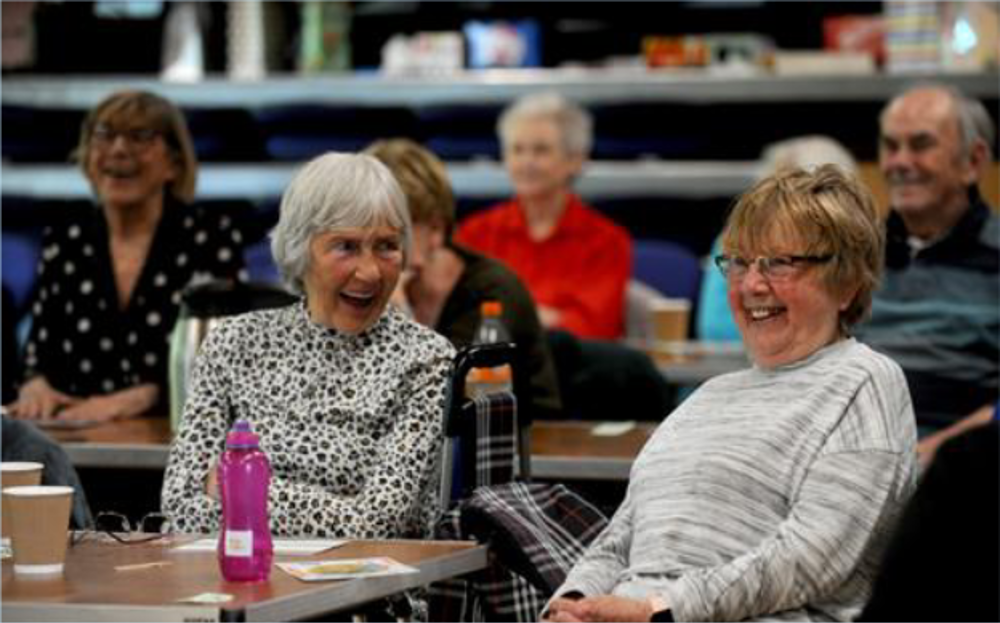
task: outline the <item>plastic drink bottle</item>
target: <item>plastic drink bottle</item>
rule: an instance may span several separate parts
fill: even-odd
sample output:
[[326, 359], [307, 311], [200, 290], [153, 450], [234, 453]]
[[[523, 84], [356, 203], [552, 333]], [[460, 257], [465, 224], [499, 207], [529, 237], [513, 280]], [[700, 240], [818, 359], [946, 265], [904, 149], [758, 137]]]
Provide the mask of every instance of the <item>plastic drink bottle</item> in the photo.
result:
[[259, 447], [259, 437], [253, 433], [248, 421], [240, 419], [235, 422], [226, 439], [226, 447], [218, 466], [218, 479], [222, 510], [222, 520], [217, 551], [221, 574], [226, 581], [254, 582], [268, 580], [273, 558], [273, 544], [269, 526], [268, 495], [271, 473], [269, 461]]
[[[512, 390], [512, 371], [509, 365], [505, 365], [492, 368], [475, 368], [469, 371], [466, 381], [466, 395], [471, 398], [480, 395]], [[501, 318], [503, 310], [501, 302], [492, 300], [481, 303], [481, 321], [476, 331], [473, 344], [486, 344], [512, 342], [510, 334]]]

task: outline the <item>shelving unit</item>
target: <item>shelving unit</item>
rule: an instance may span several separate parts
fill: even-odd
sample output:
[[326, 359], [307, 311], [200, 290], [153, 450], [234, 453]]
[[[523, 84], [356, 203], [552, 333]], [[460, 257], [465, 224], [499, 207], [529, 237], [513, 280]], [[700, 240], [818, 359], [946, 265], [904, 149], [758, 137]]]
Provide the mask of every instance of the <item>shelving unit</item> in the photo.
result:
[[2, 103], [41, 107], [89, 108], [111, 92], [123, 88], [155, 90], [183, 106], [254, 106], [300, 102], [365, 105], [502, 104], [529, 92], [552, 88], [583, 104], [628, 102], [699, 103], [751, 103], [789, 101], [883, 101], [916, 80], [931, 80], [954, 85], [971, 96], [997, 99], [1000, 83], [994, 74], [942, 74], [911, 76], [852, 76], [796, 77], [709, 75], [702, 72], [568, 69], [564, 70], [495, 70], [468, 72], [453, 76], [409, 78], [390, 78], [372, 74], [322, 77], [276, 76], [253, 82], [237, 82], [215, 77], [196, 83], [168, 83], [152, 78], [123, 77], [71, 78], [17, 77], [3, 79]]
[[[591, 162], [575, 186], [581, 194], [589, 199], [670, 194], [678, 197], [699, 198], [733, 195], [746, 188], [754, 179], [758, 166], [758, 162]], [[284, 164], [247, 164], [243, 165], [207, 164], [200, 168], [197, 195], [203, 199], [221, 199], [232, 198], [259, 200], [279, 197], [291, 178], [298, 165]], [[70, 165], [22, 165], [4, 164], [0, 169], [0, 188], [3, 194], [40, 199], [78, 199], [91, 196], [91, 189], [77, 167]], [[501, 165], [495, 162], [448, 163], [449, 175], [457, 196], [469, 198], [497, 198], [511, 195], [511, 190], [507, 176]]]
[[[954, 85], [971, 95], [995, 102], [1000, 96], [1000, 83], [995, 75], [859, 76], [809, 78], [707, 75], [702, 72], [578, 70], [498, 70], [471, 72], [449, 77], [389, 78], [376, 75], [355, 75], [319, 77], [277, 76], [254, 82], [236, 82], [214, 77], [197, 83], [166, 83], [151, 77], [117, 76], [79, 78], [13, 77], [3, 79], [2, 104], [37, 108], [88, 109], [116, 89], [144, 89], [159, 92], [182, 106], [194, 108], [233, 107], [248, 109], [274, 104], [309, 103], [361, 106], [501, 105], [529, 92], [552, 88], [586, 105], [613, 103], [715, 104], [883, 102], [912, 82], [931, 80]], [[689, 198], [729, 197], [743, 189], [753, 180], [759, 165], [753, 161], [679, 161], [641, 160], [592, 162], [579, 181], [578, 190], [588, 199], [653, 195]], [[209, 199], [232, 198], [255, 199], [278, 197], [295, 169], [295, 164], [259, 163], [210, 163], [202, 165], [198, 195]], [[0, 170], [0, 189], [4, 194], [43, 198], [77, 198], [90, 195], [87, 183], [72, 165], [6, 164]], [[457, 196], [471, 198], [505, 196], [511, 189], [500, 164], [492, 160], [448, 163]]]

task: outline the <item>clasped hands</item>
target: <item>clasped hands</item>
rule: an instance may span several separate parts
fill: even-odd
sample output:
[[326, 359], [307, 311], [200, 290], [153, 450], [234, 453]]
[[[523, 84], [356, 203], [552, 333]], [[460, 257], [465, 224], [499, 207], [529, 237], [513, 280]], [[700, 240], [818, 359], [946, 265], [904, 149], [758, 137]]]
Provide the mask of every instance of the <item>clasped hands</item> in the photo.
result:
[[44, 376], [37, 376], [26, 382], [21, 388], [17, 400], [6, 406], [6, 413], [15, 418], [22, 419], [49, 419], [95, 421], [109, 421], [115, 419], [135, 416], [150, 408], [156, 401], [158, 390], [153, 384], [142, 385], [110, 394], [85, 397], [75, 396], [59, 391], [52, 387]]
[[552, 601], [542, 620], [546, 622], [596, 622], [629, 621], [643, 622], [649, 621], [654, 613], [652, 605], [648, 602], [612, 595], [602, 595], [590, 597], [581, 597], [577, 599], [567, 598], [558, 598]]

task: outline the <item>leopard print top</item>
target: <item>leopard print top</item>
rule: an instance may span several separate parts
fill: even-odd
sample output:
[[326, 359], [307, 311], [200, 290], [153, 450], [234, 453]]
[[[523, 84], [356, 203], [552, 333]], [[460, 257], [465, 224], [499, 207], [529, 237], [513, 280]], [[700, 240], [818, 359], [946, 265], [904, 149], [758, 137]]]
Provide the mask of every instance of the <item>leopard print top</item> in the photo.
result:
[[285, 308], [254, 312], [222, 320], [206, 337], [197, 360], [180, 430], [172, 445], [162, 493], [162, 507], [179, 532], [216, 533], [221, 507], [205, 493], [206, 473], [223, 452], [225, 435], [237, 417], [249, 420], [273, 466], [268, 508], [274, 536], [370, 538], [427, 537], [436, 514], [443, 416], [454, 350], [447, 340], [390, 307], [368, 331], [352, 336], [315, 324], [309, 317], [304, 300]]

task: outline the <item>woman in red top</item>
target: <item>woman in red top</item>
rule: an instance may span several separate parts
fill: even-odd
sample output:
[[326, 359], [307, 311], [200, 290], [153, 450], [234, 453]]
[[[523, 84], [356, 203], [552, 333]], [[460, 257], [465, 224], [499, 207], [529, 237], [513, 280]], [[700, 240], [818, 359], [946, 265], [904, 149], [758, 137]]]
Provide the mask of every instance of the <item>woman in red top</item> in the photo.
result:
[[527, 285], [538, 306], [543, 325], [566, 330], [580, 337], [613, 339], [622, 336], [625, 289], [631, 273], [631, 241], [626, 230], [584, 204], [571, 188], [587, 157], [592, 143], [592, 121], [584, 109], [553, 92], [524, 96], [502, 113], [497, 127], [503, 150], [503, 159], [517, 197], [466, 219], [459, 227], [457, 239], [465, 245], [504, 261]]

